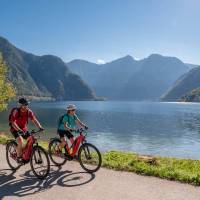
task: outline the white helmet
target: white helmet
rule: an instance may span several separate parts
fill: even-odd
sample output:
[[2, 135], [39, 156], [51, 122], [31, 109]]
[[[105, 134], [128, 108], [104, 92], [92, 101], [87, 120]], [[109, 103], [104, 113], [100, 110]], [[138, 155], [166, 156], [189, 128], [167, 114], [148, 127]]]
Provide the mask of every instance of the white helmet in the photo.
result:
[[76, 106], [73, 104], [69, 104], [67, 107], [67, 111], [76, 110]]

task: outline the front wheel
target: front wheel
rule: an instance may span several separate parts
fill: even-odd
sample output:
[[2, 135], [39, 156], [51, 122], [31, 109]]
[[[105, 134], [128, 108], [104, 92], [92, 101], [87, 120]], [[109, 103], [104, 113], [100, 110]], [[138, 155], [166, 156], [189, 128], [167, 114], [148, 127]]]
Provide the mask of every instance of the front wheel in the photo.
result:
[[35, 146], [33, 149], [32, 156], [31, 154], [30, 162], [31, 168], [35, 176], [40, 179], [44, 179], [49, 173], [50, 169], [50, 162], [48, 156], [46, 152], [43, 148], [39, 146]]
[[90, 173], [93, 173], [97, 171], [101, 167], [102, 161], [101, 153], [99, 151], [95, 146], [89, 143], [84, 143], [80, 148], [78, 153], [78, 157], [81, 167], [86, 171]]

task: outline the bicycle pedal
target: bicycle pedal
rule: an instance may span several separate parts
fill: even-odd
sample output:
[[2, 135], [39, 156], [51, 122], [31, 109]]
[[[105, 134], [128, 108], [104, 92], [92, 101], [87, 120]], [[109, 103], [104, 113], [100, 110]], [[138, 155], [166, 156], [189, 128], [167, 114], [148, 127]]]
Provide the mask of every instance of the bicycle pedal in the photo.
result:
[[70, 161], [74, 159], [74, 157], [70, 156], [69, 156], [66, 158]]
[[64, 154], [67, 159], [69, 160], [73, 160], [74, 158], [75, 157], [68, 155], [70, 154]]
[[42, 160], [39, 160], [38, 162], [37, 160], [37, 164], [42, 164]]
[[17, 158], [16, 161], [19, 165], [23, 165], [24, 164], [24, 160], [21, 158]]

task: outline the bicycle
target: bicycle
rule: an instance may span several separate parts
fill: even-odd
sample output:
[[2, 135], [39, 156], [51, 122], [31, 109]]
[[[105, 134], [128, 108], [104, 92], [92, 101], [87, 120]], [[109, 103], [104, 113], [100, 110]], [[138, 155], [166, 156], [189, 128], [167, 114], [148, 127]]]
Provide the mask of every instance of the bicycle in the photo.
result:
[[81, 129], [76, 130], [76, 133], [79, 133], [79, 136], [76, 137], [73, 144], [69, 148], [66, 138], [65, 139], [65, 144], [64, 149], [63, 147], [64, 152], [58, 148], [61, 142], [62, 141], [58, 138], [51, 138], [49, 144], [49, 156], [51, 160], [55, 165], [60, 166], [65, 164], [68, 159], [68, 161], [73, 160], [78, 160], [82, 168], [86, 171], [90, 173], [93, 173], [97, 171], [101, 167], [102, 161], [101, 153], [99, 151], [93, 144], [89, 143], [87, 143], [86, 138], [87, 134], [86, 129], [81, 128]]
[[17, 151], [16, 153], [17, 142], [14, 140], [10, 140], [7, 142], [6, 149], [6, 156], [7, 162], [11, 169], [15, 171], [19, 169], [21, 166], [26, 164], [30, 162], [30, 165], [33, 172], [36, 177], [40, 179], [44, 179], [49, 173], [50, 169], [50, 163], [49, 158], [46, 151], [38, 144], [36, 134], [42, 132], [42, 130], [36, 131], [32, 130], [31, 132], [27, 132], [25, 136], [24, 135], [20, 135], [25, 137], [23, 138], [27, 138], [27, 142], [25, 147], [22, 150], [22, 163], [19, 164], [17, 161]]

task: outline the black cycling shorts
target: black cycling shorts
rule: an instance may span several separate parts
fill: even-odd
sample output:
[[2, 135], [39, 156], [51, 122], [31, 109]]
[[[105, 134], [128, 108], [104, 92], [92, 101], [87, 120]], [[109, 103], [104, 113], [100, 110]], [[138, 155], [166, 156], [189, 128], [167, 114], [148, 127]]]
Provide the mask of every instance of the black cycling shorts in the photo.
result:
[[66, 135], [68, 139], [73, 138], [74, 137], [72, 133], [70, 131], [64, 130], [59, 130], [57, 131], [59, 136], [62, 137], [64, 137]]
[[12, 133], [12, 134], [15, 139], [19, 137], [19, 136], [21, 136], [25, 139], [27, 139], [29, 136], [28, 132], [23, 135], [20, 135], [19, 133], [19, 131], [14, 130], [10, 132]]
[[18, 131], [14, 130], [15, 131], [11, 131], [12, 134], [15, 139], [18, 137], [19, 137], [19, 135]]

